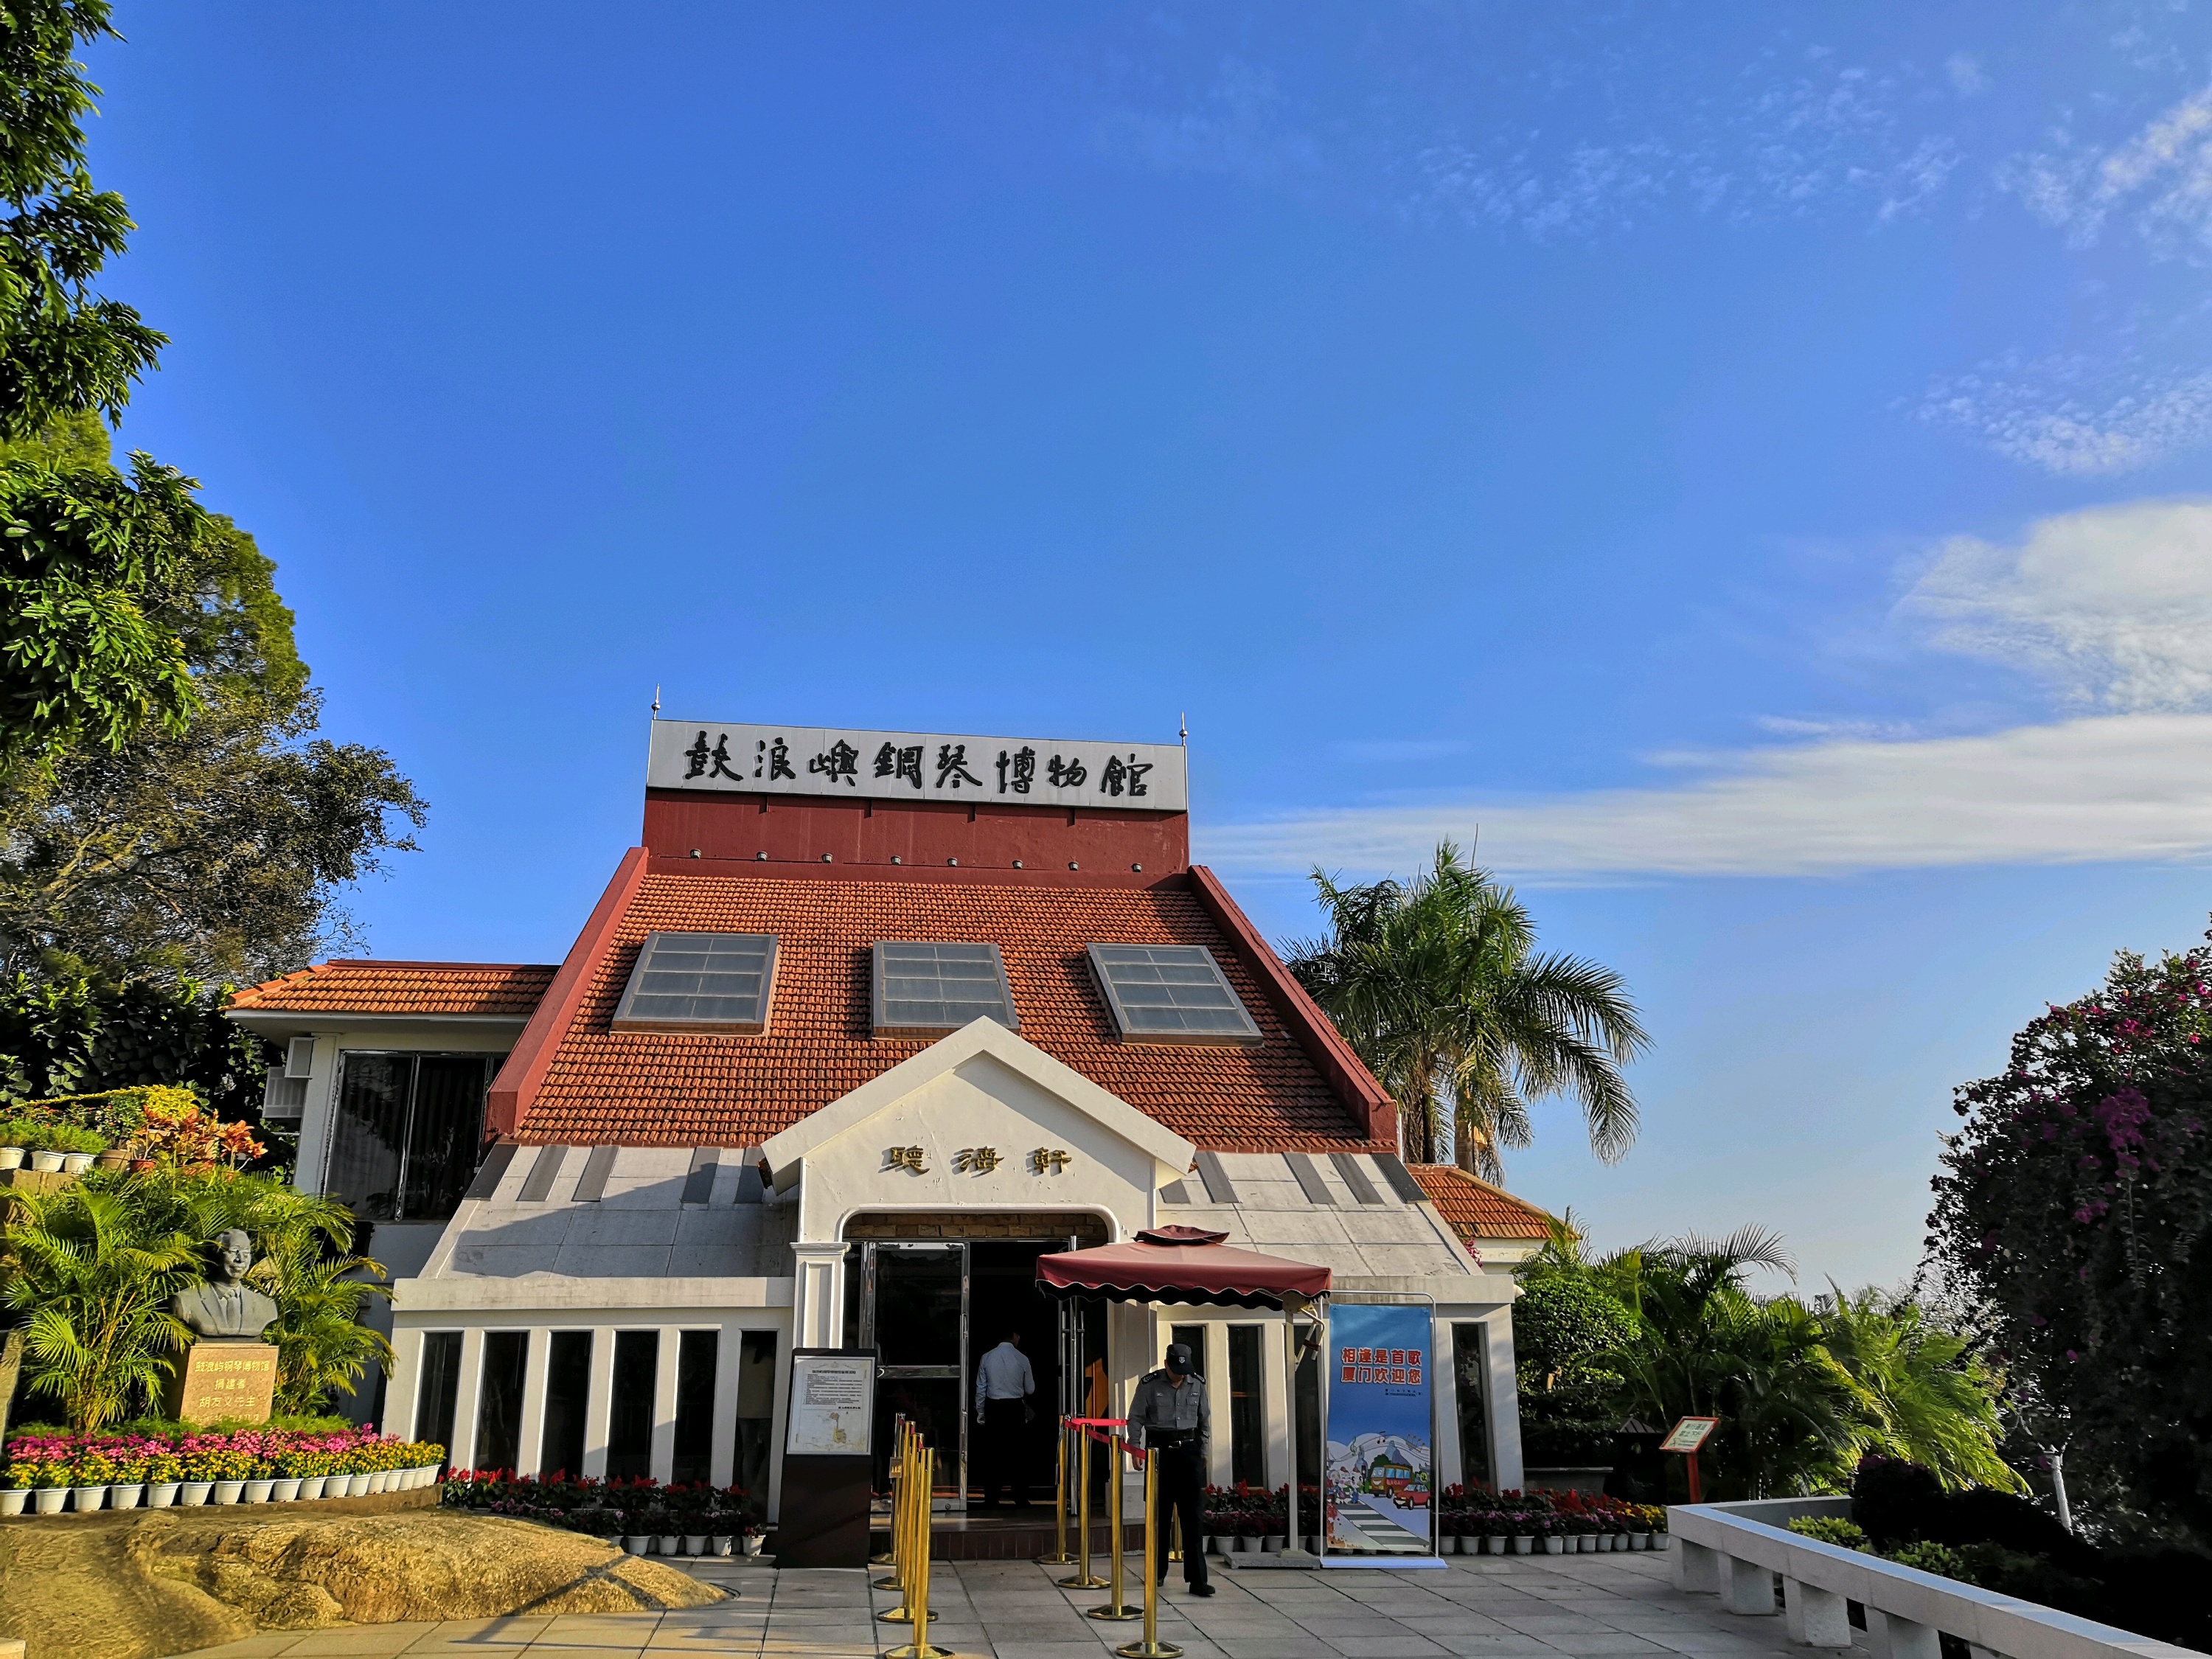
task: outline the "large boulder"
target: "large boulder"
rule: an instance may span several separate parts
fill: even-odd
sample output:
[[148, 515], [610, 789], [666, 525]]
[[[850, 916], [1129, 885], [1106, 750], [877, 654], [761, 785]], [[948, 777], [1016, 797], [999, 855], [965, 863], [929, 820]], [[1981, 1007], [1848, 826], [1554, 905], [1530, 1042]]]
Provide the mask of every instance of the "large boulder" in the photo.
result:
[[155, 1659], [265, 1631], [551, 1613], [627, 1613], [702, 1606], [724, 1599], [724, 1593], [672, 1567], [628, 1556], [591, 1538], [516, 1521], [428, 1510], [381, 1516], [258, 1520], [237, 1510], [157, 1512], [101, 1518], [106, 1524], [13, 1523], [0, 1530], [0, 1634], [27, 1638], [32, 1659]]

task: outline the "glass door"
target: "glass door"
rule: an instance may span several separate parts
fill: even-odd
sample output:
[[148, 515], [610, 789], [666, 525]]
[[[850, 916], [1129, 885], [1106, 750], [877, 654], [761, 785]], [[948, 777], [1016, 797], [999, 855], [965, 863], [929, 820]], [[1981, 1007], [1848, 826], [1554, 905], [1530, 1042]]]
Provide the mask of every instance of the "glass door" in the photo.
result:
[[938, 1455], [938, 1487], [965, 1507], [969, 1415], [967, 1247], [961, 1243], [878, 1243], [869, 1242], [864, 1254], [861, 1346], [874, 1347], [878, 1368], [873, 1436], [879, 1490], [888, 1490], [888, 1455], [893, 1442], [892, 1424], [902, 1416], [915, 1423]]

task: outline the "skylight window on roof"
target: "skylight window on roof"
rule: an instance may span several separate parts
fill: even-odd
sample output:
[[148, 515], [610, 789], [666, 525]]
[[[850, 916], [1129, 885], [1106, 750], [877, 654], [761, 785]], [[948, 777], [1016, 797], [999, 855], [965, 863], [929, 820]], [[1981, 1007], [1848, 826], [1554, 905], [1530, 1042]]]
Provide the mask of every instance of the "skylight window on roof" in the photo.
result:
[[611, 1024], [616, 1030], [668, 1030], [757, 1036], [766, 1030], [777, 951], [775, 935], [657, 932], [647, 935]]
[[873, 1028], [878, 1031], [949, 1031], [961, 1029], [980, 1017], [991, 1018], [1012, 1031], [1020, 1029], [998, 947], [990, 943], [878, 942], [874, 948]]
[[1129, 945], [1094, 944], [1088, 948], [1091, 960], [1124, 1042], [1257, 1046], [1263, 1036], [1208, 950], [1197, 945]]

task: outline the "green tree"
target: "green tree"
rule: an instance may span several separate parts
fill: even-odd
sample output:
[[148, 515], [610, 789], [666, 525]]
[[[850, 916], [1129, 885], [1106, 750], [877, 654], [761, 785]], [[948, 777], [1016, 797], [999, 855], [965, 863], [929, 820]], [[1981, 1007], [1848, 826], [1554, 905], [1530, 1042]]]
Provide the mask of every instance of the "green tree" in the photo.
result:
[[1589, 1464], [1610, 1461], [1613, 1433], [1621, 1426], [1623, 1379], [1610, 1357], [1632, 1341], [1638, 1325], [1630, 1310], [1583, 1275], [1550, 1273], [1527, 1280], [1511, 1310], [1516, 1382], [1522, 1415], [1524, 1452], [1531, 1462], [1541, 1464]]
[[101, 982], [84, 975], [34, 976], [20, 972], [0, 980], [0, 1105], [157, 1083], [190, 1085], [220, 1117], [252, 1120], [257, 1118], [268, 1054], [261, 1040], [220, 1013], [221, 988], [192, 980]]
[[155, 1396], [173, 1367], [165, 1357], [185, 1346], [190, 1334], [167, 1308], [176, 1292], [205, 1276], [196, 1239], [124, 1192], [87, 1183], [50, 1193], [23, 1190], [13, 1194], [9, 1222], [0, 1239], [7, 1252], [0, 1302], [26, 1316], [24, 1364], [30, 1392], [60, 1401], [73, 1428], [91, 1431], [131, 1415], [138, 1402]]
[[1638, 1107], [1620, 1072], [1650, 1042], [1619, 975], [1581, 957], [1537, 954], [1534, 924], [1527, 908], [1488, 872], [1463, 863], [1456, 846], [1440, 843], [1431, 868], [1405, 884], [1395, 880], [1346, 887], [1317, 869], [1311, 878], [1331, 927], [1328, 937], [1289, 946], [1288, 966], [1398, 1103], [1407, 1157], [1433, 1163], [1448, 1140], [1460, 1165], [1492, 1181], [1503, 1180], [1502, 1151], [1530, 1144], [1529, 1101], [1564, 1094], [1582, 1107], [1593, 1152], [1609, 1163], [1624, 1155], [1637, 1133]]

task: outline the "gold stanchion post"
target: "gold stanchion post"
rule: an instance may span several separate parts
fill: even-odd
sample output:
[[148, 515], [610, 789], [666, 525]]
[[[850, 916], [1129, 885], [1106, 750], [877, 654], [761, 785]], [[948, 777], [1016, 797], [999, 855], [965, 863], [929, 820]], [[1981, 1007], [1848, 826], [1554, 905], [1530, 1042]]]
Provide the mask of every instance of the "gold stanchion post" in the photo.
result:
[[1042, 1565], [1070, 1565], [1076, 1559], [1068, 1551], [1066, 1523], [1068, 1492], [1068, 1428], [1064, 1416], [1060, 1420], [1058, 1443], [1055, 1513], [1055, 1548], [1054, 1553], [1040, 1559]]
[[[1109, 1504], [1109, 1516], [1110, 1602], [1088, 1610], [1087, 1617], [1102, 1620], [1126, 1620], [1141, 1617], [1141, 1613], [1127, 1606], [1124, 1588], [1125, 1540], [1122, 1507], [1122, 1441], [1118, 1436], [1114, 1438], [1110, 1468]], [[1146, 1583], [1151, 1579], [1151, 1561], [1146, 1563]]]
[[914, 1567], [910, 1593], [914, 1629], [913, 1640], [887, 1651], [884, 1659], [950, 1659], [950, 1650], [930, 1644], [926, 1638], [927, 1625], [934, 1616], [928, 1609], [931, 1542], [927, 1527], [929, 1493], [933, 1485], [933, 1451], [924, 1449], [916, 1458], [916, 1473], [922, 1492], [922, 1527], [912, 1553]]
[[1158, 1638], [1158, 1578], [1153, 1568], [1157, 1545], [1158, 1456], [1148, 1449], [1146, 1461], [1145, 1498], [1145, 1567], [1142, 1639], [1119, 1646], [1115, 1651], [1124, 1659], [1178, 1659], [1184, 1650], [1176, 1644], [1161, 1643]]
[[1078, 1500], [1079, 1566], [1077, 1574], [1057, 1581], [1062, 1587], [1090, 1589], [1104, 1587], [1107, 1582], [1094, 1576], [1091, 1569], [1091, 1530], [1090, 1508], [1091, 1436], [1086, 1429], [1079, 1429], [1079, 1487]]
[[905, 1531], [905, 1504], [908, 1496], [905, 1477], [907, 1450], [911, 1434], [911, 1428], [902, 1417], [896, 1430], [894, 1446], [890, 1462], [890, 1552], [885, 1555], [871, 1559], [871, 1565], [890, 1565], [894, 1571], [873, 1583], [872, 1588], [882, 1589], [903, 1589], [903, 1545]]
[[929, 1527], [933, 1458], [918, 1432], [909, 1437], [904, 1458], [898, 1514], [904, 1520], [896, 1583], [903, 1592], [901, 1605], [878, 1616], [881, 1621], [915, 1624], [918, 1644], [930, 1614], [926, 1610], [926, 1582], [931, 1544]]

